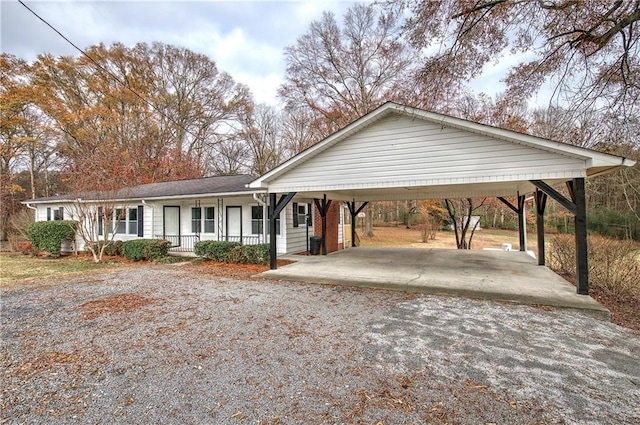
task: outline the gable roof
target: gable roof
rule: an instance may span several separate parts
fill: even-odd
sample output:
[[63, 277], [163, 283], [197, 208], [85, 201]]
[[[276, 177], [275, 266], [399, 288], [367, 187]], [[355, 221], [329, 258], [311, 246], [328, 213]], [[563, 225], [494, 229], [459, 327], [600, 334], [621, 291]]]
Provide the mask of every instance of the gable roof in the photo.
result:
[[[482, 191], [476, 189], [474, 196], [483, 196], [480, 192], [498, 189], [502, 194], [505, 190], [505, 182], [512, 181], [511, 189], [524, 191], [531, 187], [529, 180], [542, 179], [557, 179], [556, 184], [574, 177], [590, 177], [611, 171], [623, 166], [632, 166], [635, 162], [625, 158], [453, 117], [388, 102], [250, 183], [249, 187], [277, 192], [294, 191], [304, 191], [317, 193], [341, 191], [349, 199], [358, 191], [369, 190], [367, 199], [374, 200], [371, 192], [376, 189], [396, 187], [408, 190], [414, 187], [420, 187], [422, 197], [429, 187], [446, 186], [449, 193], [465, 196], [462, 184], [483, 183]], [[390, 175], [393, 164], [397, 166], [403, 154], [408, 165], [417, 149], [424, 155], [430, 155], [429, 149], [451, 148], [449, 136], [454, 133], [459, 140], [466, 139], [476, 152], [483, 152], [470, 159], [484, 161], [485, 167], [504, 168], [511, 166], [510, 175], [499, 175], [488, 173], [484, 175], [470, 175], [469, 166], [465, 171], [468, 177], [429, 179], [422, 174], [421, 179], [407, 179], [400, 182], [396, 174]], [[527, 158], [515, 158], [521, 167], [514, 170], [510, 163], [500, 162], [500, 152], [486, 148], [487, 144], [529, 154]], [[542, 173], [537, 158], [545, 156], [548, 164], [555, 162], [554, 173]], [[456, 169], [445, 156], [437, 165], [440, 169], [450, 167], [454, 176]], [[347, 175], [352, 176], [352, 184], [341, 184], [349, 179]], [[346, 156], [351, 157], [348, 166], [344, 166]], [[339, 171], [335, 165], [339, 161], [343, 167]], [[389, 174], [388, 180], [383, 180], [387, 169]], [[568, 173], [565, 164], [570, 164], [572, 168]], [[396, 125], [391, 122], [399, 120], [403, 123]], [[351, 148], [360, 150], [357, 154]], [[390, 157], [379, 157], [386, 154]]]
[[99, 191], [95, 191], [81, 194], [68, 194], [57, 196], [32, 199], [24, 203], [45, 203], [65, 201], [73, 201], [80, 197], [87, 200], [104, 199], [107, 195], [109, 199], [120, 200], [144, 200], [184, 197], [202, 197], [212, 195], [234, 195], [259, 192], [246, 186], [255, 178], [249, 175], [232, 175], [230, 176], [219, 176], [154, 183], [135, 186], [118, 190], [114, 195]]

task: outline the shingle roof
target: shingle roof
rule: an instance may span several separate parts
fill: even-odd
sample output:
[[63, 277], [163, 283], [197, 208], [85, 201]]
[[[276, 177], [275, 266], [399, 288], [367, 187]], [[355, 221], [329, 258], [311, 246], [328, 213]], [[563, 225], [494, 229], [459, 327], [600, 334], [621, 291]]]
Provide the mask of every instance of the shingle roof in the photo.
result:
[[[255, 178], [249, 175], [233, 175], [231, 176], [218, 176], [194, 179], [164, 182], [147, 184], [121, 189], [115, 195], [109, 194], [108, 197], [118, 199], [148, 199], [168, 197], [196, 195], [209, 195], [239, 193], [245, 192], [252, 193], [256, 190], [244, 187]], [[100, 199], [106, 196], [104, 192], [96, 191], [78, 195], [69, 194], [50, 197], [38, 198], [25, 202], [32, 203], [75, 200], [79, 197], [86, 199]]]

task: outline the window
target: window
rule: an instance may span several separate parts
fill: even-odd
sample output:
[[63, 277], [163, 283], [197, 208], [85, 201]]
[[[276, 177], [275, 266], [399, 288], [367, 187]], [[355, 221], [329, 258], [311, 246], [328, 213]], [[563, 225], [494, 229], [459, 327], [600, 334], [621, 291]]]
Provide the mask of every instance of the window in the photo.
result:
[[201, 231], [202, 219], [202, 209], [198, 207], [195, 207], [191, 209], [191, 232], [194, 233], [200, 233]]
[[[263, 233], [263, 206], [251, 206], [251, 231], [253, 235], [258, 235]], [[280, 235], [280, 216], [276, 220], [276, 234]], [[269, 234], [269, 230], [267, 227], [267, 234]]]
[[214, 216], [215, 218], [215, 211], [214, 207], [204, 207], [204, 232], [207, 233], [215, 233], [215, 224], [214, 226], [215, 221]]
[[130, 208], [128, 211], [128, 234], [137, 234], [138, 232], [138, 209], [136, 208]]
[[263, 233], [263, 208], [260, 206], [251, 206], [251, 233], [259, 235]]
[[126, 234], [126, 220], [127, 216], [126, 213], [126, 209], [122, 209], [118, 208], [115, 211], [115, 217], [114, 222], [115, 220], [116, 226], [115, 233], [118, 234]]
[[64, 208], [62, 207], [53, 209], [49, 207], [47, 207], [46, 212], [47, 216], [47, 221], [64, 220]]
[[293, 227], [299, 227], [299, 225], [304, 225], [305, 223], [309, 226], [312, 225], [310, 216], [307, 216], [307, 213], [311, 211], [311, 204], [300, 204], [293, 202]]
[[123, 234], [136, 235], [142, 237], [143, 235], [142, 217], [143, 213], [143, 209], [142, 205], [137, 207], [125, 208], [116, 208], [114, 214], [114, 219], [115, 227], [114, 232], [117, 234]]
[[191, 229], [192, 233], [199, 233], [203, 231], [206, 233], [215, 233], [215, 207], [193, 207], [191, 210]]

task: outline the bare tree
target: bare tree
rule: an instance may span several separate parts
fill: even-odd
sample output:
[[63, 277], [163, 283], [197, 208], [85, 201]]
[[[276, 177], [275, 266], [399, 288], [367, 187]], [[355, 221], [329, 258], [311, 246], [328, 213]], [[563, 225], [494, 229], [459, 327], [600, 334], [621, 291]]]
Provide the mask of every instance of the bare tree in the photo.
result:
[[617, 114], [626, 117], [637, 116], [640, 91], [640, 26], [640, 1], [604, 0], [540, 0], [536, 1], [496, 0], [467, 1], [463, 0], [408, 0], [399, 2], [386, 2], [389, 10], [406, 10], [410, 16], [405, 23], [408, 38], [413, 45], [427, 53], [422, 68], [422, 77], [431, 89], [459, 87], [481, 73], [485, 65], [499, 60], [508, 54], [521, 56], [521, 61], [512, 67], [506, 79], [508, 99], [527, 99], [549, 81], [554, 88], [551, 100], [579, 113], [596, 108], [615, 110]]
[[410, 98], [416, 54], [401, 40], [397, 14], [378, 12], [374, 6], [357, 4], [349, 9], [344, 16], [343, 25], [339, 26], [333, 13], [325, 12], [320, 20], [312, 22], [308, 32], [298, 38], [295, 44], [285, 49], [286, 70], [285, 81], [278, 92], [290, 109], [306, 108], [322, 116], [329, 125], [324, 131], [326, 135], [367, 113], [386, 101], [391, 100], [410, 102]]
[[482, 199], [479, 203], [470, 198], [465, 199], [452, 200], [446, 199], [445, 202], [446, 208], [452, 224], [456, 239], [456, 244], [458, 249], [471, 249], [472, 241], [474, 233], [480, 221], [476, 221], [471, 226], [473, 213], [484, 205], [486, 198]]

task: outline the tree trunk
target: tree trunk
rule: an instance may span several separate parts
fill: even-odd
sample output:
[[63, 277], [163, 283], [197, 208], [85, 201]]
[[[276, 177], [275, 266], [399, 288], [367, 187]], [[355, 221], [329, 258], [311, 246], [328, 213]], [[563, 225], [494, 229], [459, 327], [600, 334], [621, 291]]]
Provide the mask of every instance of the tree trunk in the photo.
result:
[[363, 232], [363, 237], [370, 237], [374, 236], [373, 227], [373, 208], [372, 204], [369, 204], [365, 209], [364, 234]]

